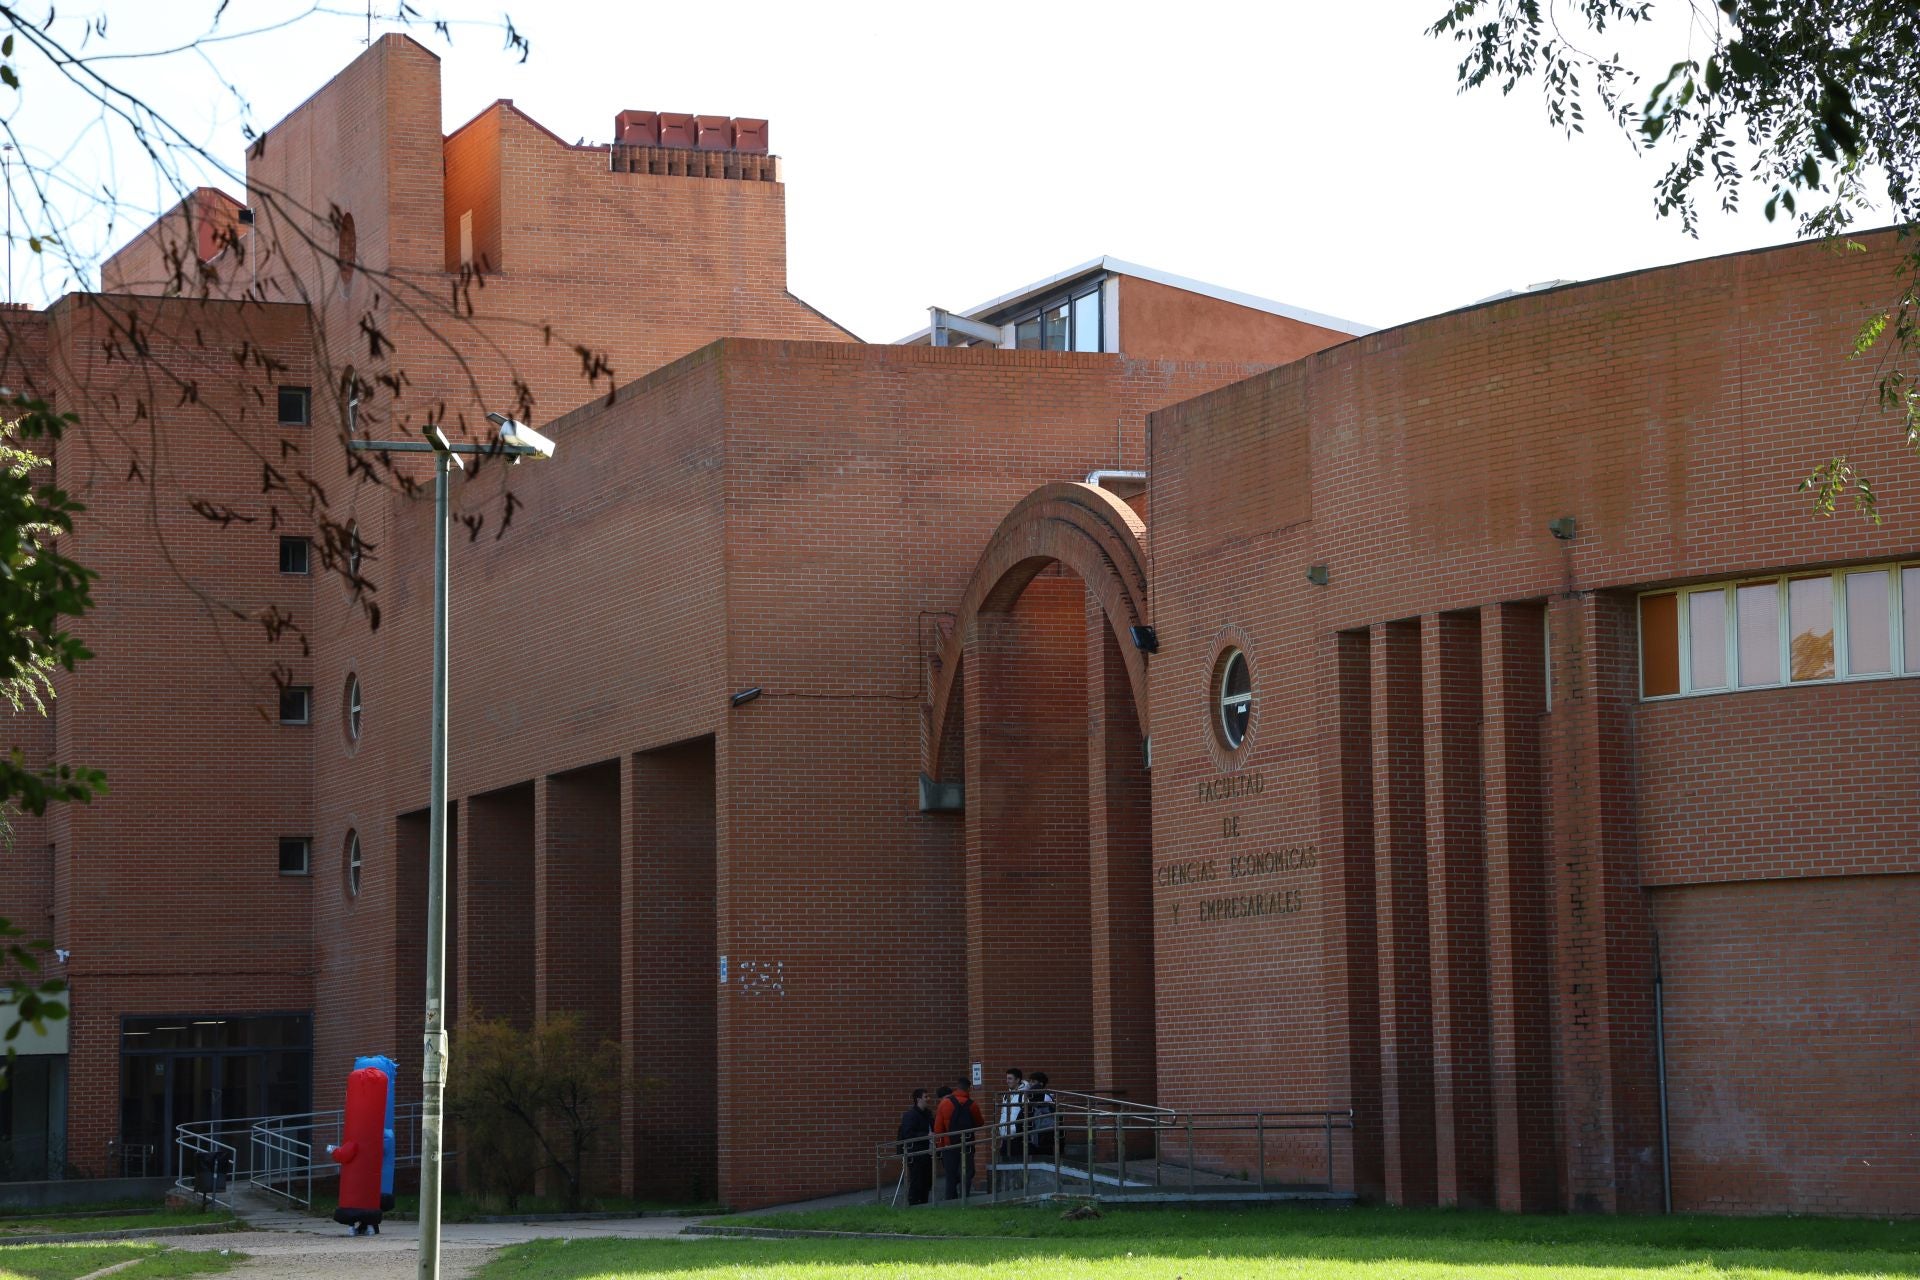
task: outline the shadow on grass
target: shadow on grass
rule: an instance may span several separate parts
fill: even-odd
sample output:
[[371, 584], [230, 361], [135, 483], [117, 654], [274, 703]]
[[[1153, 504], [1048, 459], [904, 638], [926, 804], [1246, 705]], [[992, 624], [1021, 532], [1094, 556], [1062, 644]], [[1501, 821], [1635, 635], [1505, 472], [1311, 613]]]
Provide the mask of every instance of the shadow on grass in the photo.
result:
[[[1593, 1280], [1765, 1273], [1816, 1276], [1920, 1276], [1911, 1225], [1829, 1222], [1773, 1221], [1522, 1218], [1480, 1214], [1327, 1213], [1312, 1215], [1132, 1212], [1099, 1219], [1058, 1225], [1081, 1230], [1020, 1239], [990, 1238], [992, 1226], [1033, 1226], [1002, 1211], [980, 1211], [979, 1238], [917, 1241], [805, 1239], [781, 1240], [612, 1240], [540, 1241], [512, 1248], [482, 1273], [484, 1280], [612, 1280], [616, 1277], [697, 1274], [733, 1277], [822, 1276], [871, 1270], [886, 1275], [1067, 1277], [1083, 1275], [1221, 1277], [1265, 1275], [1353, 1280], [1397, 1280], [1409, 1276], [1562, 1276]], [[1872, 1241], [1842, 1242], [1846, 1228], [1881, 1227]], [[1743, 1227], [1779, 1237], [1774, 1246], [1741, 1235]]]

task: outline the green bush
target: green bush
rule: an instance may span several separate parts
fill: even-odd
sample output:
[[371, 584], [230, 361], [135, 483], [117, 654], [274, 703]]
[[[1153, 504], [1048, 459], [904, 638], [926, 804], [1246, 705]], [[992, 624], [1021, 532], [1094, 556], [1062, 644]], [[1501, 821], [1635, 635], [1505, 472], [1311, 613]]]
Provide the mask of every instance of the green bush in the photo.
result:
[[552, 1172], [568, 1211], [579, 1211], [590, 1195], [584, 1183], [587, 1159], [617, 1106], [621, 1051], [615, 1042], [587, 1043], [577, 1018], [563, 1013], [524, 1030], [504, 1020], [479, 1020], [463, 1027], [455, 1039], [447, 1109], [460, 1128], [468, 1174], [481, 1194], [498, 1196], [512, 1212], [534, 1191], [540, 1173]]

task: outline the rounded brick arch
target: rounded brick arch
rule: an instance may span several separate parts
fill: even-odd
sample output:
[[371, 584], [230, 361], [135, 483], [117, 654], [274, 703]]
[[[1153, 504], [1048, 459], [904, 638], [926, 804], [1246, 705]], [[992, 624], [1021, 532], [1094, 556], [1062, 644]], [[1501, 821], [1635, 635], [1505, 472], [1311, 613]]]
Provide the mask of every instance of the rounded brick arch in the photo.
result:
[[1020, 501], [1005, 517], [987, 543], [962, 598], [954, 631], [943, 646], [923, 760], [926, 776], [940, 778], [942, 746], [960, 674], [967, 633], [978, 614], [1010, 611], [1031, 580], [1055, 562], [1073, 571], [1098, 600], [1119, 641], [1142, 732], [1149, 733], [1145, 657], [1132, 643], [1127, 629], [1148, 621], [1148, 573], [1144, 523], [1130, 507], [1106, 489], [1082, 483], [1059, 482], [1043, 486]]

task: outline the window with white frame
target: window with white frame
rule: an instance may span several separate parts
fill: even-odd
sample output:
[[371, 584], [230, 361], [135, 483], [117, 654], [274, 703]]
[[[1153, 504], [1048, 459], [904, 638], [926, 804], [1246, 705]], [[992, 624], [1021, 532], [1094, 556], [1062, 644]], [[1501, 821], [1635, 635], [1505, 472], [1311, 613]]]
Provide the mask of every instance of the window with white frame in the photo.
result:
[[1639, 602], [1641, 696], [1654, 699], [1816, 682], [1920, 675], [1920, 565], [1880, 565], [1825, 571], [1802, 572], [1641, 594]]

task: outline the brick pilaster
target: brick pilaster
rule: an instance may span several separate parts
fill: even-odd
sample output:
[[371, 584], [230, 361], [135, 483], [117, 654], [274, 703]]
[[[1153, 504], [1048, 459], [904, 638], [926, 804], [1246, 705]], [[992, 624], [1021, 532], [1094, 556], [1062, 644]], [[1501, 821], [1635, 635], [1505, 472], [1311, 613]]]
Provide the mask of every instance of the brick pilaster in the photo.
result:
[[1552, 957], [1553, 913], [1544, 810], [1541, 719], [1545, 712], [1544, 608], [1536, 605], [1497, 603], [1481, 610], [1485, 700], [1484, 778], [1492, 1103], [1495, 1129], [1496, 1204], [1506, 1211], [1544, 1211], [1558, 1206], [1553, 1078]]
[[1348, 1166], [1336, 1169], [1336, 1181], [1368, 1199], [1384, 1195], [1372, 764], [1371, 681], [1368, 632], [1360, 630], [1330, 636], [1322, 717], [1320, 764], [1324, 856], [1320, 865], [1320, 893], [1330, 909], [1322, 934], [1326, 1026], [1346, 1029], [1329, 1044], [1327, 1105], [1347, 1105], [1354, 1113]]
[[1414, 621], [1376, 625], [1370, 644], [1375, 866], [1381, 1040], [1383, 1177], [1386, 1199], [1397, 1204], [1431, 1204], [1435, 1198], [1432, 1023], [1427, 900], [1425, 762], [1423, 733], [1420, 628]]
[[1493, 1125], [1490, 1110], [1484, 854], [1481, 773], [1481, 641], [1478, 614], [1440, 614], [1423, 620], [1421, 631], [1430, 938], [1433, 1024], [1435, 1145], [1437, 1196], [1441, 1204], [1486, 1205], [1493, 1201]]
[[505, 1018], [525, 1026], [533, 1018], [533, 914], [528, 907], [533, 898], [533, 787], [529, 783], [467, 798], [459, 805], [457, 915], [458, 938], [457, 1021], [468, 1021], [474, 1017]]
[[627, 1096], [620, 1182], [629, 1194], [673, 1199], [710, 1198], [717, 1194], [719, 1172], [717, 1015], [720, 986], [716, 979], [716, 775], [714, 739], [709, 738], [634, 756], [623, 771], [620, 788], [621, 868], [619, 895], [622, 1047]]
[[1552, 744], [1552, 847], [1558, 874], [1555, 890], [1558, 954], [1556, 999], [1563, 1131], [1563, 1202], [1575, 1211], [1645, 1211], [1660, 1204], [1651, 996], [1651, 927], [1647, 902], [1639, 886], [1632, 781], [1631, 709], [1636, 691], [1634, 625], [1630, 602], [1597, 593], [1556, 597], [1551, 606], [1554, 709], [1549, 721]]
[[1154, 952], [1152, 909], [1152, 845], [1150, 783], [1144, 763], [1141, 731], [1132, 689], [1114, 631], [1098, 601], [1089, 595], [1087, 603], [1088, 707], [1088, 837], [1091, 914], [1093, 1091], [1150, 1103], [1155, 1097]]

